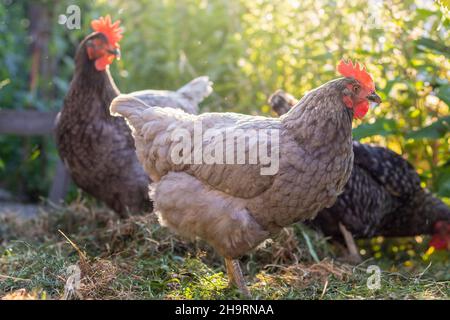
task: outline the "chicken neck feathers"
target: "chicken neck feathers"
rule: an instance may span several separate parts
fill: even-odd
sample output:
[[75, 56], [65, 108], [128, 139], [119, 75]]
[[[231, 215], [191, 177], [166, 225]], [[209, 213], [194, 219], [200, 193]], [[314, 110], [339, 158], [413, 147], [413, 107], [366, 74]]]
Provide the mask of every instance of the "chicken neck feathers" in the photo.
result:
[[[420, 234], [432, 234], [434, 223], [439, 220], [450, 221], [450, 208], [428, 191], [420, 186], [420, 179], [413, 166], [402, 157], [389, 149], [353, 141], [354, 165], [350, 178], [342, 193], [332, 207], [323, 209], [310, 224], [318, 228], [326, 235], [341, 238], [339, 222], [343, 223], [350, 232], [357, 238], [366, 238], [376, 236], [410, 236]], [[279, 115], [283, 115], [295, 105], [297, 101], [290, 95], [280, 90], [269, 97], [269, 102]]]

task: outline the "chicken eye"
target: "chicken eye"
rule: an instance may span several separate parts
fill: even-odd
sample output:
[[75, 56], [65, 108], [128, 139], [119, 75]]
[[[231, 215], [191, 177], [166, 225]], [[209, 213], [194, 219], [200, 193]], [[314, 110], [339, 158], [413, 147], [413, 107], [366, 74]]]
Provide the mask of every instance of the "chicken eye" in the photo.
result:
[[353, 92], [357, 94], [360, 92], [360, 86], [356, 85], [354, 85], [353, 88]]

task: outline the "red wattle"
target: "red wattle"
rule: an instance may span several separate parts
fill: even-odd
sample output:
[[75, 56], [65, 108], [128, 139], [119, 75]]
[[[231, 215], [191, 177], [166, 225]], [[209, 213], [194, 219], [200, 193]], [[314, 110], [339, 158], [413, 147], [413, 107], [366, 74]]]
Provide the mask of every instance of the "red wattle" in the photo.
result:
[[356, 105], [354, 109], [354, 118], [360, 119], [364, 117], [368, 111], [369, 109], [369, 105], [368, 101], [363, 101]]
[[97, 59], [95, 62], [95, 66], [98, 71], [102, 71], [106, 69], [106, 67], [112, 63], [114, 59], [114, 55], [106, 55], [102, 57]]

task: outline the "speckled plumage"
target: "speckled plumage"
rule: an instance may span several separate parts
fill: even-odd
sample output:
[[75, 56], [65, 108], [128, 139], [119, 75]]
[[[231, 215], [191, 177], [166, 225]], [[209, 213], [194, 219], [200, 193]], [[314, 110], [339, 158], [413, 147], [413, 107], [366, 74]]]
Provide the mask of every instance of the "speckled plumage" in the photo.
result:
[[[356, 80], [343, 78], [328, 83], [309, 93], [290, 112], [278, 119], [230, 113], [210, 113], [194, 116], [175, 109], [164, 109], [144, 103], [131, 96], [121, 95], [112, 102], [110, 109], [112, 114], [123, 116], [131, 128], [135, 141], [138, 158], [153, 181], [151, 197], [162, 223], [183, 236], [203, 238], [227, 258], [237, 258], [286, 226], [297, 221], [313, 218], [320, 209], [333, 204], [350, 176], [353, 158], [351, 134], [352, 110], [346, 107], [341, 99], [348, 85]], [[280, 166], [277, 174], [270, 176], [260, 176], [261, 165], [239, 164], [175, 164], [170, 155], [177, 143], [170, 138], [175, 129], [184, 128], [192, 133], [194, 123], [201, 123], [204, 130], [214, 128], [220, 131], [243, 129], [279, 129]], [[219, 142], [203, 138], [203, 146]]]
[[[340, 221], [355, 238], [367, 238], [375, 236], [411, 236], [419, 234], [432, 234], [434, 223], [441, 220], [450, 222], [450, 209], [441, 201], [435, 197], [428, 191], [420, 186], [420, 179], [414, 168], [402, 157], [389, 149], [353, 141], [354, 165], [351, 176], [343, 192], [332, 207], [321, 210], [316, 217], [310, 224], [321, 230], [324, 234], [338, 239], [342, 237], [339, 225]], [[278, 114], [283, 114], [282, 110], [288, 110], [296, 103], [291, 96], [280, 90], [270, 97], [269, 102]]]
[[[130, 130], [123, 119], [110, 116], [108, 108], [111, 102], [119, 93], [108, 69], [99, 72], [95, 69], [93, 60], [89, 60], [86, 51], [86, 42], [95, 37], [102, 37], [100, 33], [93, 33], [84, 39], [78, 48], [75, 60], [75, 73], [64, 101], [64, 105], [56, 120], [55, 134], [59, 153], [76, 185], [89, 194], [102, 201], [119, 214], [123, 216], [129, 213], [140, 213], [151, 210], [151, 203], [148, 196], [148, 186], [150, 181], [137, 159], [133, 140]], [[176, 92], [164, 91], [143, 91], [149, 103], [157, 103], [162, 106], [183, 108], [186, 112], [197, 112], [197, 105], [211, 90], [209, 81], [206, 76], [195, 80]]]

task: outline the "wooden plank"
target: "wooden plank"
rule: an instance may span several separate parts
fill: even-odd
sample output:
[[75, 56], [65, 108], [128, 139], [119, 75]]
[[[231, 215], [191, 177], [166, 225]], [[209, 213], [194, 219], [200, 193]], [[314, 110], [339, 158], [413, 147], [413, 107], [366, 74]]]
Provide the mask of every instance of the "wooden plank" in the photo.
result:
[[31, 111], [4, 110], [0, 110], [0, 134], [12, 134], [24, 136], [41, 135], [47, 135], [53, 133], [54, 124], [57, 113], [56, 111], [52, 112]]
[[[55, 119], [58, 112], [45, 112], [30, 110], [25, 111], [11, 110], [0, 110], [0, 134], [13, 134], [21, 136], [46, 135], [52, 135], [53, 133]], [[59, 158], [56, 168], [51, 188], [50, 188], [48, 197], [51, 202], [56, 203], [61, 203], [67, 193], [71, 181], [70, 176], [61, 160]]]
[[50, 191], [48, 197], [50, 201], [57, 204], [61, 204], [64, 200], [69, 188], [71, 180], [70, 176], [61, 159], [58, 159], [57, 167], [56, 168], [55, 173]]

